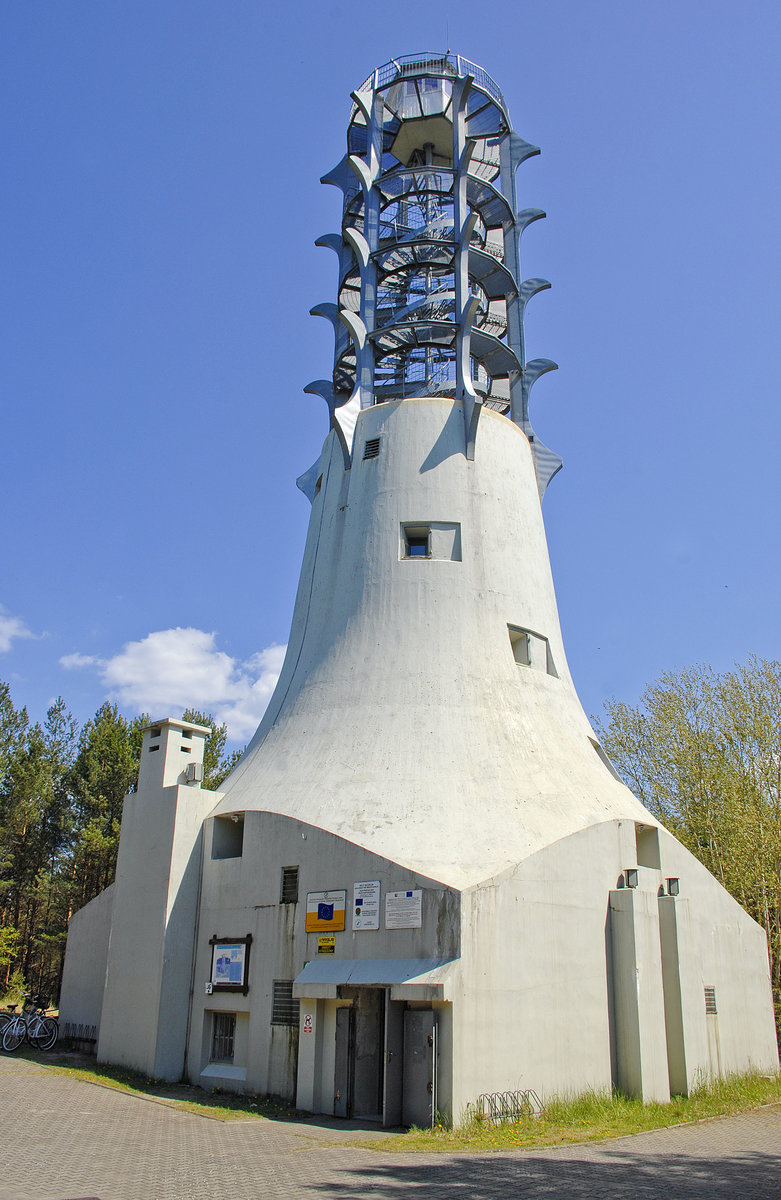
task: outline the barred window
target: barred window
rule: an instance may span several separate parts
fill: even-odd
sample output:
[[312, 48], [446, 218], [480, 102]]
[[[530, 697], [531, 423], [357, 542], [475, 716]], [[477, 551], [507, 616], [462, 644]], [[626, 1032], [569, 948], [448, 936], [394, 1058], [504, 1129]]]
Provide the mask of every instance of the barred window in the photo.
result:
[[706, 1014], [713, 1015], [717, 1014], [716, 995], [716, 990], [714, 986], [704, 986], [705, 1008]]
[[380, 437], [369, 439], [364, 443], [364, 451], [363, 456], [364, 460], [369, 459], [378, 458], [380, 451]]
[[274, 980], [273, 985], [273, 1002], [271, 1024], [297, 1026], [299, 1022], [299, 1000], [292, 997], [293, 980]]
[[214, 1012], [213, 1017], [213, 1030], [210, 1062], [233, 1062], [236, 1020], [236, 1013]]
[[298, 866], [291, 866], [282, 868], [281, 884], [280, 903], [285, 904], [298, 902], [298, 884], [299, 870]]

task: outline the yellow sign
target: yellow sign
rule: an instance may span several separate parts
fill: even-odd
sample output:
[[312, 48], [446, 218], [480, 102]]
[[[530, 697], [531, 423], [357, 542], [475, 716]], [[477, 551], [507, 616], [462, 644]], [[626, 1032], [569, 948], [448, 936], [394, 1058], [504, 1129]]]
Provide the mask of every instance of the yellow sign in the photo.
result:
[[331, 936], [319, 936], [317, 940], [317, 954], [335, 954], [335, 937]]
[[306, 932], [322, 932], [343, 931], [345, 926], [346, 891], [342, 890], [307, 893], [306, 920]]

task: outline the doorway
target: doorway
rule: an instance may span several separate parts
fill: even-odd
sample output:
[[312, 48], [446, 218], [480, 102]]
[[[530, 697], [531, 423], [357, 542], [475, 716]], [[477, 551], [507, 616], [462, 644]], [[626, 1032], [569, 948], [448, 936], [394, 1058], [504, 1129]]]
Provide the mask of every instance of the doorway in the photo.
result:
[[343, 987], [342, 998], [351, 998], [351, 1005], [338, 1007], [336, 1014], [336, 1037], [334, 1091], [334, 1116], [382, 1121], [383, 1114], [385, 1005], [386, 997], [385, 988]]

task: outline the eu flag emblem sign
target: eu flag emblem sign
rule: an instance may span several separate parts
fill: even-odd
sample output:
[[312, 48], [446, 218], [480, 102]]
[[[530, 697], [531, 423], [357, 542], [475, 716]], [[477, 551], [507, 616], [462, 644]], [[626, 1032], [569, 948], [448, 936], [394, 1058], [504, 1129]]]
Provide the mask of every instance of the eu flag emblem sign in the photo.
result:
[[325, 932], [344, 931], [345, 924], [346, 890], [335, 890], [307, 894], [306, 912], [306, 932]]

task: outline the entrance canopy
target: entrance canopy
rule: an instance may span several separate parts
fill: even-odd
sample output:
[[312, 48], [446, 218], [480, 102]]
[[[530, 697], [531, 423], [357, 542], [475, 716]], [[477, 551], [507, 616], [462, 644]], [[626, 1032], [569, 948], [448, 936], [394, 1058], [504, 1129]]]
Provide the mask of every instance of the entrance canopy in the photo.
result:
[[293, 996], [299, 998], [314, 998], [337, 999], [339, 986], [389, 987], [391, 1000], [452, 1000], [448, 984], [453, 978], [458, 960], [446, 960], [434, 958], [414, 959], [336, 959], [323, 957], [308, 962], [294, 981]]

